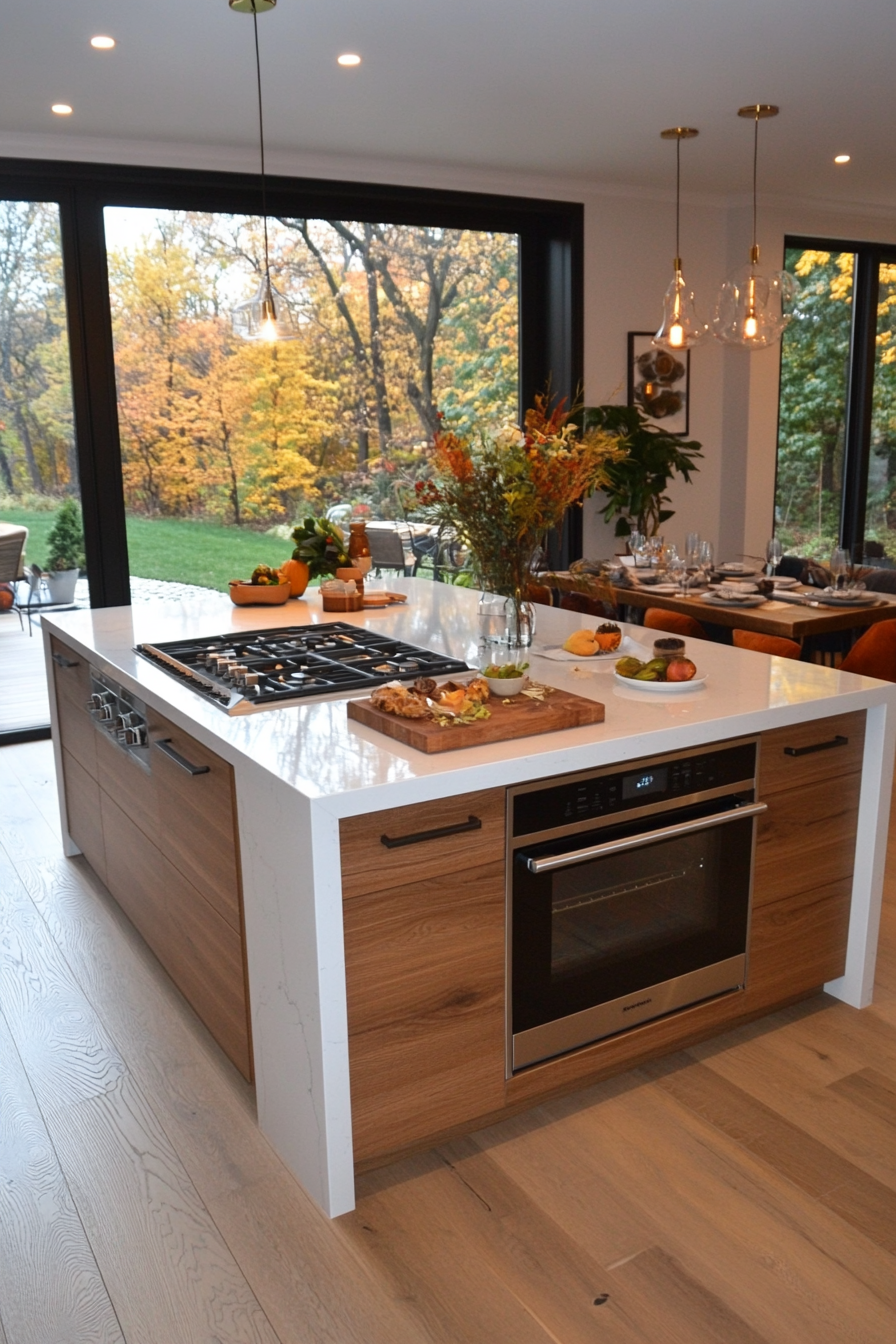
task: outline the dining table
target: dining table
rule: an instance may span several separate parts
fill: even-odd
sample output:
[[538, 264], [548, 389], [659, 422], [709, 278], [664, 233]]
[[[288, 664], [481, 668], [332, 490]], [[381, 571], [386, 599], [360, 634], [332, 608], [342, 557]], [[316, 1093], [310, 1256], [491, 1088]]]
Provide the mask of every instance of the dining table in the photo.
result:
[[634, 575], [625, 583], [616, 583], [584, 573], [557, 571], [541, 577], [541, 581], [563, 592], [575, 592], [599, 598], [604, 596], [607, 585], [611, 589], [615, 603], [638, 609], [658, 608], [691, 616], [704, 624], [790, 638], [801, 643], [808, 638], [864, 628], [883, 620], [896, 619], [896, 595], [868, 592], [849, 604], [830, 600], [822, 589], [799, 585], [780, 590], [760, 603], [723, 605], [716, 600], [706, 600], [705, 594], [715, 592], [714, 586], [702, 587], [693, 593], [664, 590], [671, 585], [642, 585]]

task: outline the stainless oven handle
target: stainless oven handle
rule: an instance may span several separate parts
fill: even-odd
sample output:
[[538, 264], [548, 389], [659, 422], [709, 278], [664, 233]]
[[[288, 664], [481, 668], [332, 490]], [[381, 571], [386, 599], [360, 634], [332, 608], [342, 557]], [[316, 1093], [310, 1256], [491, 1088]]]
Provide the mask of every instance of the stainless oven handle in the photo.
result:
[[527, 863], [528, 871], [538, 874], [603, 856], [628, 850], [747, 817], [767, 812], [768, 804], [757, 803], [746, 806], [732, 809], [632, 836], [541, 859], [528, 858]]

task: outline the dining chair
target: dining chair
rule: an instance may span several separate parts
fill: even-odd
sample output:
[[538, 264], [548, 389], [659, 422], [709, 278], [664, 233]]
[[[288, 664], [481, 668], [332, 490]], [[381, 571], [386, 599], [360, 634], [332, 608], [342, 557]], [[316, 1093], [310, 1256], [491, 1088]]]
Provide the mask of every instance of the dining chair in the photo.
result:
[[708, 639], [709, 637], [703, 625], [696, 619], [683, 613], [679, 613], [658, 608], [647, 608], [645, 611], [643, 625], [648, 628], [691, 638]]
[[842, 661], [839, 670], [884, 680], [896, 682], [896, 618], [885, 620], [871, 626], [862, 634]]
[[411, 575], [414, 569], [414, 558], [410, 540], [406, 541], [395, 527], [381, 527], [367, 526], [367, 538], [370, 546], [371, 566], [380, 575], [383, 569], [396, 570], [406, 577]]
[[797, 660], [801, 659], [802, 649], [800, 643], [787, 637], [764, 634], [735, 628], [732, 632], [732, 642], [735, 647], [764, 653], [775, 656]]
[[610, 603], [576, 592], [566, 592], [561, 595], [559, 604], [560, 608], [603, 619], [616, 616], [616, 608]]

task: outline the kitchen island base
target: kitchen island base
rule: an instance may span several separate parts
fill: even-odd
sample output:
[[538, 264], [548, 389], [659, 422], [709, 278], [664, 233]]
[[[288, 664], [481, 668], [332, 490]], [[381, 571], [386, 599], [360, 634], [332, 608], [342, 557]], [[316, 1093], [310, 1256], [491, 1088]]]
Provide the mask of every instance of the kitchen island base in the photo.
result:
[[[48, 663], [52, 663], [51, 633], [69, 652], [117, 679], [177, 731], [214, 754], [232, 770], [258, 1118], [263, 1132], [311, 1195], [331, 1217], [354, 1207], [354, 1170], [500, 1118], [825, 988], [858, 1008], [870, 1001], [894, 754], [896, 687], [853, 676], [709, 645], [700, 651], [709, 673], [707, 690], [669, 702], [578, 680], [561, 664], [535, 674], [607, 703], [606, 722], [519, 742], [426, 757], [347, 720], [344, 700], [230, 719], [132, 654], [136, 643], [188, 630], [197, 617], [181, 614], [160, 629], [160, 616], [119, 609], [44, 618]], [[757, 869], [769, 889], [756, 900], [750, 938], [751, 967], [745, 991], [700, 1004], [505, 1078], [502, 848], [475, 847], [501, 827], [506, 787], [754, 734], [766, 745], [786, 729], [787, 762], [826, 776], [761, 780], [760, 793], [771, 805], [759, 833]], [[60, 783], [69, 759], [72, 799], [61, 798], [69, 853], [92, 850], [97, 871], [108, 862], [104, 821], [114, 828], [123, 796], [110, 793], [105, 812], [83, 805], [94, 777], [59, 733], [65, 717], [64, 691], [58, 689], [52, 709]], [[350, 858], [357, 828], [389, 837], [466, 823], [473, 814], [484, 824], [464, 838], [463, 865], [428, 875], [421, 848], [381, 885], [369, 881], [401, 848], [358, 863]], [[476, 595], [403, 580], [417, 604], [432, 603], [431, 642], [468, 659], [475, 655], [450, 631], [472, 629]], [[410, 605], [377, 618], [421, 640], [420, 610]], [[575, 617], [547, 611], [545, 638], [561, 643]], [[254, 613], [216, 610], [213, 629], [229, 619], [245, 628]], [[822, 746], [846, 735], [851, 745], [803, 754], [801, 746]], [[855, 715], [868, 717], [863, 749], [856, 745]], [[423, 826], [411, 814], [420, 806], [429, 810]], [[405, 831], [381, 823], [394, 812]], [[424, 1049], [433, 1032], [444, 1051]]]

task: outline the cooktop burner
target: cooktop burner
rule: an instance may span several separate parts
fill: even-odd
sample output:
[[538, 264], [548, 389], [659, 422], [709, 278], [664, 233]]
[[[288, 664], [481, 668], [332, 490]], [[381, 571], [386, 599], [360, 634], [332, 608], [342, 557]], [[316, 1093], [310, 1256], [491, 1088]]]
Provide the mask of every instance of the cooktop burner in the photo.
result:
[[135, 651], [230, 714], [246, 713], [257, 707], [277, 706], [323, 695], [373, 688], [392, 680], [412, 680], [419, 676], [442, 675], [469, 670], [465, 662], [371, 631], [338, 621], [324, 625], [296, 626], [137, 646]]

